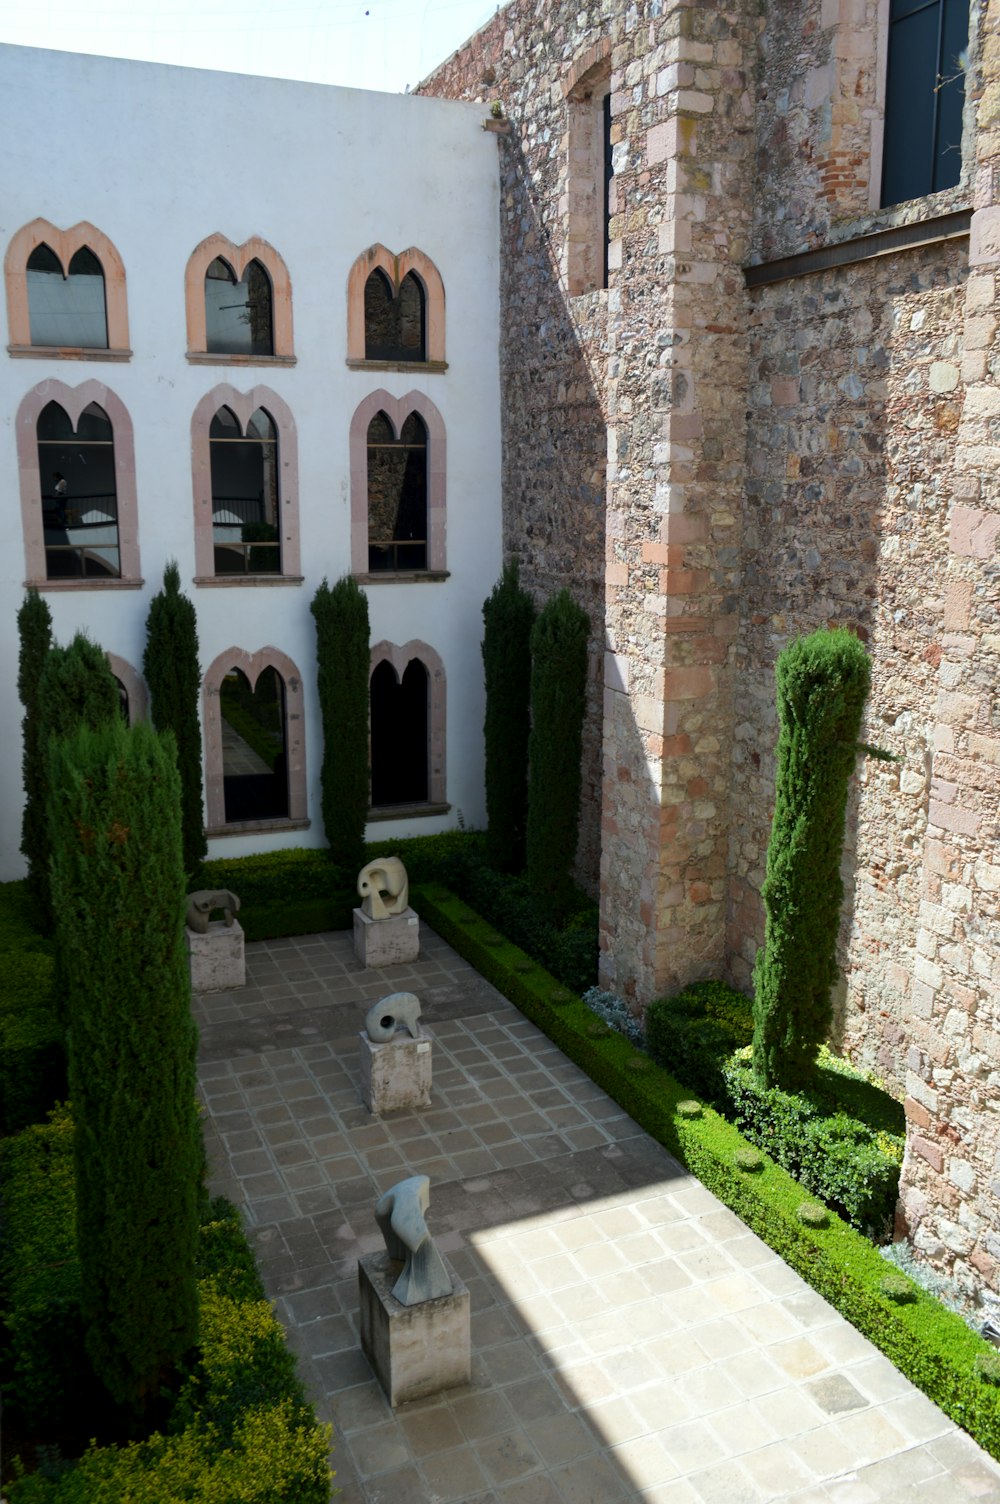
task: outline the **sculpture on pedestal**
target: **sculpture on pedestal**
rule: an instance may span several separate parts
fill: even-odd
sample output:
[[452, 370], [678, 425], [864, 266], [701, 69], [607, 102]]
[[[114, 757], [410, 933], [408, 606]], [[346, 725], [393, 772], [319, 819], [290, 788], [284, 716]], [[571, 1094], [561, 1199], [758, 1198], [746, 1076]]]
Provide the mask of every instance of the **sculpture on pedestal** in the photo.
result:
[[402, 862], [396, 857], [386, 857], [371, 863], [362, 869], [358, 877], [357, 890], [362, 899], [362, 911], [370, 919], [380, 920], [404, 913], [409, 904], [407, 875]]
[[388, 1042], [394, 1037], [397, 1027], [404, 1024], [412, 1038], [418, 1038], [421, 1032], [418, 1020], [421, 1015], [421, 1005], [416, 995], [408, 992], [396, 992], [373, 1004], [366, 1014], [365, 1027], [369, 1040], [375, 1043]]
[[453, 1288], [451, 1278], [426, 1226], [425, 1215], [429, 1206], [429, 1177], [419, 1174], [399, 1182], [384, 1194], [375, 1205], [375, 1217], [383, 1236], [389, 1258], [405, 1264], [392, 1289], [392, 1295], [401, 1305], [412, 1306], [450, 1295]]
[[228, 890], [200, 890], [189, 895], [186, 916], [187, 927], [197, 934], [207, 934], [211, 914], [214, 910], [221, 909], [226, 927], [232, 927], [241, 902], [238, 897]]

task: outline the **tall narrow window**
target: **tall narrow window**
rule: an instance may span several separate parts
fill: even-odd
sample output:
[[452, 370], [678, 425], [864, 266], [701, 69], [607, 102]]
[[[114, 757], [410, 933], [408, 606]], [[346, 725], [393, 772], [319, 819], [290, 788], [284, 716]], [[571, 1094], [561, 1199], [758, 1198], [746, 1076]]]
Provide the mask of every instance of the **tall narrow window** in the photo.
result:
[[31, 345], [42, 347], [77, 347], [104, 349], [108, 348], [108, 333], [104, 276], [100, 260], [87, 246], [74, 252], [66, 272], [54, 251], [44, 242], [33, 250], [27, 262], [27, 285]]
[[426, 302], [423, 286], [413, 271], [408, 272], [395, 290], [384, 270], [376, 268], [365, 283], [365, 359], [370, 361], [413, 362], [426, 360], [425, 316]]
[[384, 660], [375, 667], [370, 682], [371, 806], [378, 808], [428, 802], [429, 792], [428, 743], [428, 673], [423, 663], [415, 658], [410, 660], [400, 679], [391, 661]]
[[108, 414], [94, 401], [82, 410], [76, 430], [63, 406], [51, 401], [42, 409], [37, 422], [38, 463], [41, 486], [46, 575], [50, 579], [81, 577], [117, 577], [121, 575], [113, 434]]
[[883, 156], [882, 205], [889, 206], [955, 186], [961, 177], [961, 149], [965, 59], [968, 42], [969, 0], [890, 0]]
[[563, 263], [568, 290], [571, 296], [592, 292], [608, 286], [610, 217], [614, 187], [611, 137], [612, 121], [610, 85], [611, 65], [609, 40], [604, 38], [581, 55], [569, 68], [562, 83], [566, 102], [567, 145], [565, 191], [562, 203], [565, 233]]
[[269, 414], [262, 408], [255, 409], [242, 433], [237, 416], [227, 405], [217, 410], [209, 429], [214, 559], [215, 574], [281, 573], [279, 517], [277, 430]]
[[370, 572], [423, 570], [427, 568], [427, 496], [427, 429], [418, 414], [410, 412], [397, 436], [385, 411], [379, 411], [369, 423], [367, 438], [368, 515], [368, 568]]
[[289, 812], [288, 768], [284, 682], [276, 670], [270, 666], [262, 669], [253, 688], [244, 672], [235, 667], [223, 677], [220, 689], [224, 804], [225, 822], [230, 823], [286, 818]]
[[269, 356], [273, 354], [272, 290], [269, 275], [259, 260], [253, 259], [248, 264], [242, 280], [238, 281], [232, 268], [223, 257], [217, 256], [209, 265], [205, 277], [206, 348], [209, 353]]

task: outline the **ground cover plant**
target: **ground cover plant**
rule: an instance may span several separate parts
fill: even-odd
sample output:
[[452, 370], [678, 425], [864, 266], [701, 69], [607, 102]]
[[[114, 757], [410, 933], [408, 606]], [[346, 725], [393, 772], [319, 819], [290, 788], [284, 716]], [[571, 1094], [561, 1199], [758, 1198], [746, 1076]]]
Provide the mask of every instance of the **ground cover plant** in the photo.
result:
[[[7, 1403], [5, 1497], [13, 1504], [119, 1504], [190, 1504], [328, 1504], [330, 1480], [328, 1463], [329, 1427], [319, 1426], [299, 1384], [281, 1329], [266, 1300], [235, 1208], [220, 1199], [203, 1206], [196, 1253], [200, 1327], [199, 1352], [177, 1378], [168, 1425], [138, 1442], [113, 1446], [100, 1434], [101, 1415], [90, 1403], [97, 1390], [83, 1338], [81, 1265], [75, 1256], [73, 1123], [65, 1107], [48, 1121], [0, 1143], [0, 1174], [4, 1182], [5, 1236], [0, 1266], [7, 1344], [4, 1378]], [[15, 1469], [11, 1460], [23, 1450], [24, 1466]]]
[[992, 1455], [1000, 1460], [1000, 1396], [995, 1349], [905, 1275], [888, 1269], [877, 1247], [840, 1217], [810, 1201], [800, 1183], [709, 1106], [692, 1099], [691, 1089], [637, 1050], [628, 1038], [595, 1018], [592, 1010], [527, 954], [504, 938], [466, 902], [440, 885], [424, 885], [413, 897], [421, 915], [638, 1122], [886, 1355], [908, 1377]]

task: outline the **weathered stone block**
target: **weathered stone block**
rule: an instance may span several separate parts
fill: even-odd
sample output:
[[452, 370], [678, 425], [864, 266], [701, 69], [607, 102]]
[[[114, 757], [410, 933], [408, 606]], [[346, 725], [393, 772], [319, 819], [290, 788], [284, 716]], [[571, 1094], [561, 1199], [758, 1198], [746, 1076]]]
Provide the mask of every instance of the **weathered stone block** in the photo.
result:
[[453, 1287], [450, 1295], [409, 1307], [401, 1305], [390, 1293], [402, 1266], [383, 1252], [365, 1256], [359, 1261], [360, 1331], [362, 1348], [392, 1407], [471, 1381], [471, 1299], [468, 1289], [449, 1268]]
[[359, 907], [353, 910], [354, 953], [364, 966], [375, 968], [415, 961], [419, 955], [419, 918], [409, 906], [403, 913], [383, 919], [370, 919]]
[[398, 1035], [388, 1042], [373, 1042], [365, 1032], [359, 1035], [360, 1078], [362, 1098], [369, 1111], [376, 1115], [395, 1110], [428, 1106], [431, 1100], [432, 1060], [431, 1040], [425, 1036], [414, 1038]]
[[215, 992], [245, 986], [245, 942], [242, 927], [235, 920], [230, 926], [220, 920], [209, 922], [207, 933], [201, 934], [185, 928], [189, 957], [192, 991], [197, 992]]

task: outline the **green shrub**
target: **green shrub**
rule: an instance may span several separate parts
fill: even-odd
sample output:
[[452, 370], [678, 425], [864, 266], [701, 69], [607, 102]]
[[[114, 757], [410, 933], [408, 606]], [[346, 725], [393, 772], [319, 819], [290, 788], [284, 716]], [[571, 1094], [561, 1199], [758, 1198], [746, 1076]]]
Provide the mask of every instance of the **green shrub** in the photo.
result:
[[526, 831], [528, 800], [528, 743], [530, 727], [531, 659], [530, 639], [536, 611], [530, 596], [520, 587], [517, 562], [505, 564], [501, 577], [483, 606], [484, 632], [482, 647], [486, 700], [484, 731], [485, 753], [485, 791], [487, 815], [487, 848], [490, 864], [499, 871], [521, 873], [526, 863]]
[[10, 1134], [41, 1120], [57, 1099], [66, 1095], [66, 1061], [64, 1039], [54, 988], [54, 962], [51, 955], [31, 951], [20, 953], [0, 948], [0, 1133]]
[[703, 1107], [701, 1103], [692, 1099], [687, 1099], [677, 1103], [676, 1110], [679, 1116], [686, 1118], [697, 1118], [703, 1116]]
[[150, 718], [156, 730], [173, 732], [180, 780], [184, 870], [194, 874], [207, 849], [202, 798], [202, 741], [199, 708], [201, 679], [195, 606], [181, 591], [177, 561], [170, 560], [164, 571], [163, 588], [151, 601], [147, 621], [147, 639], [143, 659], [143, 670], [150, 696]]
[[718, 1109], [724, 1110], [729, 1100], [722, 1067], [734, 1051], [750, 1043], [753, 1030], [752, 1008], [749, 1000], [722, 982], [706, 981], [693, 984], [674, 997], [656, 999], [646, 1008], [645, 1023], [647, 1048], [653, 1059]]
[[897, 1304], [903, 1304], [914, 1303], [918, 1298], [919, 1291], [912, 1281], [902, 1274], [888, 1274], [883, 1277], [879, 1284], [880, 1292], [889, 1300]]
[[370, 664], [368, 603], [366, 596], [352, 577], [344, 576], [331, 589], [325, 578], [316, 592], [310, 608], [316, 622], [318, 681], [323, 743], [321, 778], [321, 799], [324, 828], [332, 861], [356, 875], [363, 863], [365, 829], [369, 804], [369, 680]]
[[711, 1109], [694, 1121], [677, 1115], [676, 1107], [690, 1092], [659, 1067], [640, 1074], [630, 1069], [633, 1049], [624, 1037], [591, 1042], [585, 1032], [592, 1015], [582, 1002], [554, 1009], [548, 1001], [553, 979], [540, 970], [525, 980], [506, 965], [515, 949], [491, 950], [474, 939], [459, 914], [467, 907], [441, 887], [421, 889], [419, 909], [436, 930], [533, 1021], [586, 1073], [810, 1284], [887, 1355], [896, 1366], [995, 1457], [1000, 1457], [1000, 1389], [980, 1379], [976, 1360], [991, 1356], [987, 1345], [958, 1316], [929, 1299], [898, 1306], [880, 1290], [886, 1264], [874, 1246], [834, 1214], [824, 1228], [809, 1228], [798, 1219], [803, 1187], [778, 1165], [766, 1163], [757, 1175], [737, 1172], [732, 1160], [737, 1149], [749, 1147], [738, 1131]]
[[797, 1210], [797, 1217], [805, 1226], [815, 1228], [825, 1227], [829, 1220], [829, 1215], [826, 1207], [819, 1203], [811, 1202], [804, 1202]]
[[119, 719], [93, 732], [85, 728], [52, 748], [49, 823], [53, 849], [51, 883], [58, 924], [57, 945], [66, 986], [70, 1042], [69, 1081], [76, 1127], [77, 1240], [87, 1347], [96, 1371], [117, 1403], [147, 1410], [197, 1338], [197, 1295], [194, 1266], [203, 1157], [195, 1100], [196, 1031], [191, 1013], [189, 968], [182, 927], [185, 885], [182, 858], [179, 779], [173, 738], [141, 723], [128, 730]]
[[529, 791], [526, 841], [527, 875], [532, 891], [543, 896], [558, 911], [563, 911], [572, 888], [571, 876], [577, 844], [581, 782], [582, 729], [585, 709], [589, 618], [565, 589], [560, 591], [543, 608], [531, 631], [531, 729], [529, 741]]
[[837, 975], [836, 946], [843, 890], [840, 873], [849, 779], [856, 762], [861, 719], [870, 684], [870, 659], [858, 639], [847, 630], [821, 630], [793, 642], [780, 654], [776, 667], [777, 699], [780, 728], [777, 752], [776, 799], [762, 895], [766, 913], [765, 940], [755, 963], [753, 1067], [762, 1084], [794, 1090], [808, 1084], [818, 1048], [827, 1040], [832, 1022], [832, 988]]
[[[327, 1458], [329, 1427], [319, 1427], [304, 1397], [278, 1323], [265, 1300], [236, 1209], [219, 1200], [210, 1206], [200, 1233], [198, 1264], [201, 1304], [200, 1359], [183, 1381], [170, 1418], [169, 1434], [157, 1433], [144, 1442], [120, 1447], [92, 1445], [80, 1462], [52, 1477], [43, 1469], [8, 1484], [10, 1504], [95, 1504], [99, 1500], [154, 1504], [328, 1504], [330, 1480]], [[14, 1360], [10, 1399], [15, 1416], [24, 1422], [26, 1398], [35, 1405], [35, 1436], [51, 1435], [61, 1419], [77, 1415], [95, 1386], [84, 1355], [78, 1263], [73, 1256], [73, 1173], [72, 1122], [64, 1109], [50, 1123], [0, 1144], [7, 1224], [2, 1272]]]
[[39, 707], [39, 691], [43, 668], [52, 643], [52, 621], [50, 608], [35, 588], [31, 586], [18, 613], [19, 651], [17, 690], [24, 712], [22, 720], [22, 774], [25, 799], [20, 849], [28, 864], [28, 882], [40, 914], [49, 914], [47, 858], [48, 848], [45, 820], [45, 751]]

